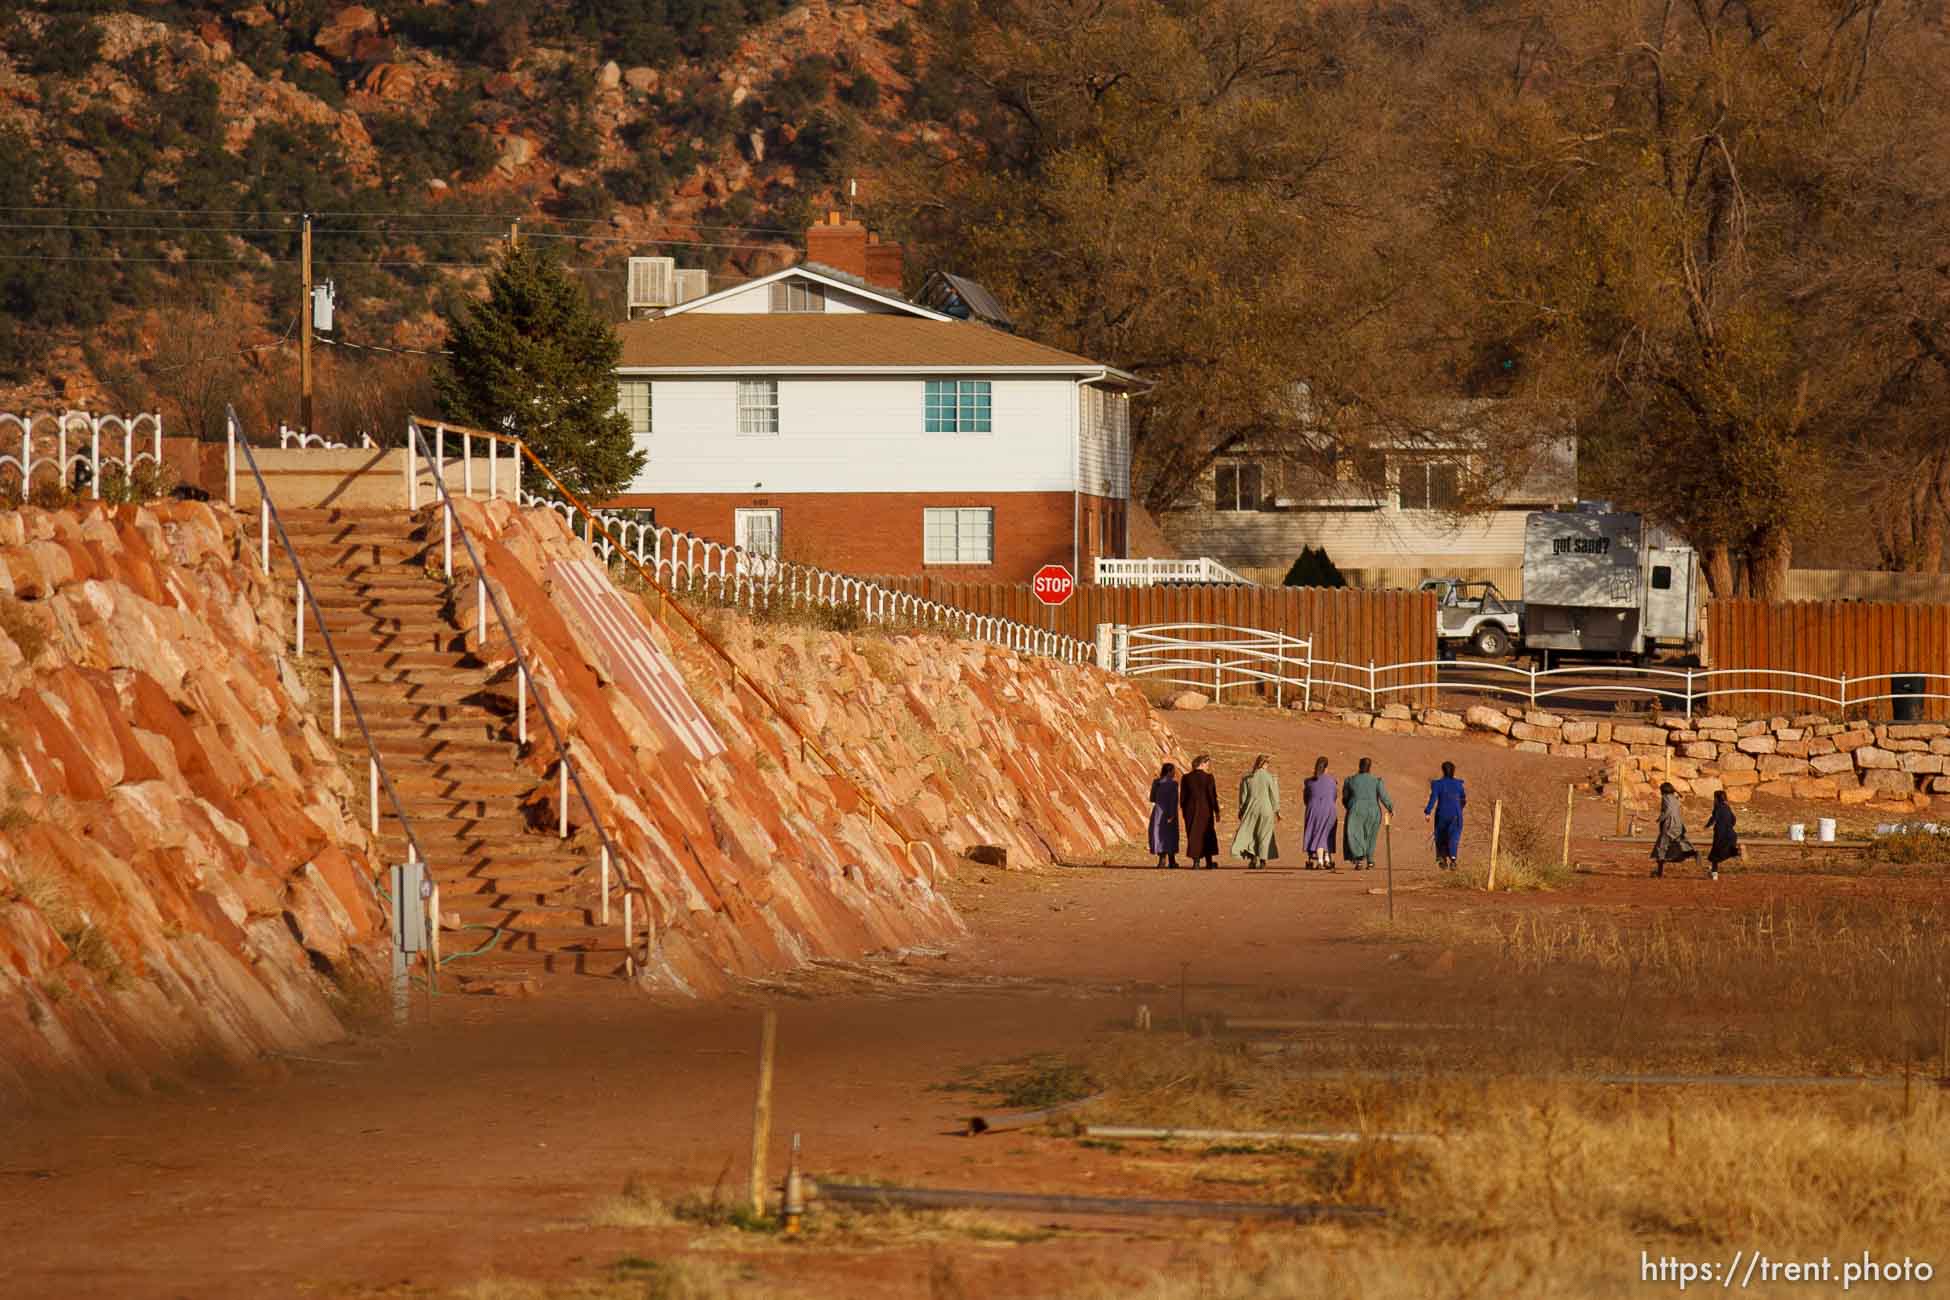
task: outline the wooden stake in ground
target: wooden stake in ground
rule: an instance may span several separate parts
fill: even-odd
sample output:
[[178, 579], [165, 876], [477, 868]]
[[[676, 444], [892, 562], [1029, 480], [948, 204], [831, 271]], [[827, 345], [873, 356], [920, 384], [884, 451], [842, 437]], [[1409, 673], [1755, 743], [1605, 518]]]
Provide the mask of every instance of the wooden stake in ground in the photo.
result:
[[1567, 785], [1567, 799], [1561, 865], [1568, 870], [1571, 864], [1570, 849], [1574, 808], [1575, 784]]
[[1617, 784], [1616, 815], [1615, 835], [1622, 836], [1626, 834], [1626, 807], [1624, 782], [1621, 771]]
[[775, 1011], [767, 1008], [763, 1017], [757, 1091], [755, 1104], [750, 1181], [751, 1206], [754, 1216], [761, 1216], [765, 1213], [766, 1167], [771, 1125], [771, 1105], [776, 1039], [777, 1016]]
[[1487, 892], [1494, 890], [1499, 848], [1502, 813], [1501, 801], [1497, 800], [1493, 807], [1492, 832], [1486, 888]]
[[1387, 910], [1388, 920], [1392, 923], [1394, 916], [1393, 890], [1392, 886], [1393, 872], [1392, 847], [1392, 819], [1384, 813], [1384, 834], [1387, 860], [1386, 864]]

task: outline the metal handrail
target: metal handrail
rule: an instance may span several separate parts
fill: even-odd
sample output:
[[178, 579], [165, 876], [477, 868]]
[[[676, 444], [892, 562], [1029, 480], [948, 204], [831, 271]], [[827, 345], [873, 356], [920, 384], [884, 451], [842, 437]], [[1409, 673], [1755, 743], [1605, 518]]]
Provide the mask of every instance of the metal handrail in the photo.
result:
[[382, 785], [399, 819], [412, 855], [409, 862], [426, 863], [404, 805], [383, 762], [331, 636], [330, 630], [303, 570], [303, 566], [283, 524], [247, 439], [239, 438], [239, 422], [233, 407], [226, 405], [226, 426], [228, 446], [227, 501], [234, 508], [236, 504], [236, 453], [240, 447], [260, 493], [260, 563], [267, 577], [270, 573], [269, 536], [273, 524], [294, 570], [300, 604], [296, 612], [295, 635], [298, 655], [303, 656], [304, 604], [310, 607], [332, 662], [333, 686], [334, 739], [339, 737], [339, 693], [342, 686], [356, 723], [368, 747], [370, 784], [370, 833], [379, 835], [378, 791]]
[[[567, 789], [572, 783], [588, 815], [590, 824], [601, 844], [600, 924], [609, 924], [610, 864], [613, 858], [620, 872], [628, 873], [627, 864], [610, 839], [574, 765], [570, 750], [553, 719], [543, 694], [534, 686], [535, 678], [498, 593], [487, 581], [487, 570], [455, 508], [442, 465], [432, 477], [445, 512], [444, 522], [446, 527], [445, 573], [452, 580], [451, 536], [457, 532], [476, 572], [477, 596], [482, 611], [479, 630], [485, 639], [485, 609], [491, 607], [516, 657], [518, 684], [523, 691], [518, 708], [521, 714], [521, 740], [525, 743], [525, 699], [532, 692], [544, 723], [556, 747], [561, 791], [558, 800], [560, 838], [568, 838]], [[408, 416], [408, 446], [416, 446], [424, 456], [426, 450], [417, 418]], [[626, 960], [634, 961], [634, 934], [625, 934]], [[624, 880], [626, 900], [632, 886]], [[441, 465], [428, 455], [429, 464]]]
[[[519, 437], [429, 420], [442, 438], [449, 431], [460, 433], [464, 439], [478, 438], [515, 447], [517, 470], [524, 455], [555, 488], [572, 510], [582, 513], [592, 530], [600, 529], [613, 554], [620, 554], [659, 596], [660, 607], [674, 610], [695, 636], [730, 668], [735, 683], [744, 685], [799, 741], [802, 753], [816, 755], [827, 768], [849, 786], [868, 811], [870, 822], [877, 819], [898, 832], [898, 828], [861, 783], [802, 729], [783, 706], [767, 692], [668, 590], [661, 581], [612, 536], [607, 523], [575, 495]], [[444, 459], [429, 459], [436, 467], [433, 477], [444, 493]], [[556, 503], [530, 497], [539, 504], [553, 508]], [[409, 426], [418, 429], [418, 417], [409, 417]], [[518, 477], [515, 501], [520, 504]], [[467, 476], [471, 483], [471, 464]]]

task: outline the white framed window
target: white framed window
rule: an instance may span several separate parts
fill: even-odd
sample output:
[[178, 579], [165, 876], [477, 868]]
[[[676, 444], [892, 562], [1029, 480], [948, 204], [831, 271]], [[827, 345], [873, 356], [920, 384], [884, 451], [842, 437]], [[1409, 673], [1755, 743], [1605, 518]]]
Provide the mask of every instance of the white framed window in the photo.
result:
[[737, 409], [738, 433], [742, 435], [776, 435], [779, 431], [779, 404], [778, 381], [774, 379], [741, 380], [737, 381]]
[[825, 311], [826, 298], [823, 286], [800, 280], [781, 280], [769, 286], [771, 313], [821, 313]]
[[990, 433], [992, 429], [992, 382], [988, 380], [942, 380], [925, 382], [924, 409], [924, 428], [927, 433]]
[[941, 564], [985, 565], [994, 563], [994, 512], [991, 507], [973, 508], [924, 508], [924, 564]]
[[617, 410], [629, 419], [632, 434], [639, 437], [650, 435], [653, 431], [653, 401], [651, 380], [626, 379], [619, 381]]

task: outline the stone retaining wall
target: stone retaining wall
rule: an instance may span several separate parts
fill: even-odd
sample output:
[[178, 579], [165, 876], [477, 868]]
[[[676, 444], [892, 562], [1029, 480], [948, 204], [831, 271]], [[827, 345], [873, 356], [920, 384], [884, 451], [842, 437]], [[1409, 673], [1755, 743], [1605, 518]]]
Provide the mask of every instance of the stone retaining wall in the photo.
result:
[[1651, 800], [1660, 782], [1669, 780], [1682, 793], [1705, 794], [1724, 788], [1730, 802], [1746, 802], [1754, 793], [1908, 809], [1950, 803], [1950, 724], [1840, 720], [1818, 715], [1745, 719], [1725, 716], [1598, 719], [1482, 704], [1458, 712], [1390, 705], [1376, 713], [1354, 710], [1338, 712], [1343, 722], [1384, 732], [1474, 739], [1523, 751], [1606, 762], [1611, 779], [1623, 783], [1628, 801]]
[[167, 502], [147, 507], [0, 511], [0, 1097], [105, 1079], [136, 1090], [185, 1061], [248, 1063], [264, 1052], [299, 1050], [343, 1036], [341, 1016], [383, 974], [385, 923], [370, 882], [378, 867], [360, 821], [365, 803], [315, 719], [317, 706], [288, 654], [290, 593], [257, 572], [254, 532], [241, 533], [234, 515], [196, 503]]

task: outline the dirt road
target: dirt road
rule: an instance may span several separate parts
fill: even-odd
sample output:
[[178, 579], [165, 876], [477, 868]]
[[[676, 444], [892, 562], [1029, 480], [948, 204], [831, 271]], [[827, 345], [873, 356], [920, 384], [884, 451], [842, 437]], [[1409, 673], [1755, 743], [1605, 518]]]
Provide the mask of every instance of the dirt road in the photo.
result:
[[[442, 998], [430, 1026], [267, 1065], [259, 1077], [186, 1085], [160, 1095], [0, 1118], [0, 1222], [8, 1226], [7, 1292], [70, 1297], [439, 1294], [489, 1275], [580, 1278], [641, 1247], [628, 1229], [590, 1227], [591, 1208], [636, 1173], [669, 1192], [744, 1183], [759, 996], [710, 1005], [670, 1005], [593, 981], [577, 997], [527, 1001]], [[938, 1086], [984, 1064], [1071, 1045], [1146, 1004], [1169, 1016], [1182, 992], [1194, 1009], [1275, 999], [1304, 1013], [1353, 1017], [1445, 977], [1375, 937], [1382, 875], [1296, 871], [1299, 777], [1322, 752], [1344, 773], [1359, 753], [1374, 755], [1397, 800], [1396, 877], [1403, 909], [1559, 905], [1568, 900], [1643, 905], [1730, 903], [1779, 886], [1755, 880], [1646, 882], [1635, 854], [1596, 844], [1614, 814], [1601, 800], [1580, 797], [1575, 853], [1597, 870], [1564, 893], [1485, 904], [1472, 892], [1437, 888], [1419, 811], [1434, 764], [1453, 755], [1474, 797], [1466, 860], [1487, 834], [1487, 803], [1500, 790], [1562, 800], [1589, 765], [1468, 745], [1368, 734], [1273, 714], [1218, 711], [1173, 717], [1187, 750], [1215, 753], [1223, 791], [1253, 751], [1272, 752], [1295, 810], [1288, 870], [1157, 873], [1136, 848], [1100, 862], [1025, 873], [962, 866], [952, 890], [972, 929], [953, 952], [801, 976], [766, 995], [781, 1017], [774, 1169], [799, 1131], [811, 1171], [996, 1190], [1099, 1190], [1114, 1166], [1102, 1153], [1014, 1138], [957, 1136], [970, 1100]], [[751, 1265], [758, 1280], [807, 1295], [927, 1295], [928, 1252], [773, 1252]], [[957, 1264], [966, 1294], [1044, 1295], [1050, 1269], [1074, 1264], [1076, 1244], [1060, 1239], [971, 1254]], [[1171, 1255], [1171, 1232], [1154, 1227], [1114, 1245], [1120, 1261]]]

